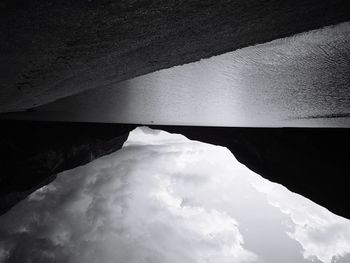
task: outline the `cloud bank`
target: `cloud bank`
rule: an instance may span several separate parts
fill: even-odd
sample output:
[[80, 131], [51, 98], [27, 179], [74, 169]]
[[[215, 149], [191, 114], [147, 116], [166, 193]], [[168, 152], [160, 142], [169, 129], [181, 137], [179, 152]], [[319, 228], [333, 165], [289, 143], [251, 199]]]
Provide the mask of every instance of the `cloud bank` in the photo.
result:
[[316, 204], [300, 195], [291, 192], [281, 185], [277, 184], [272, 184], [265, 180], [252, 182], [258, 191], [265, 192], [268, 198], [268, 202], [272, 205], [279, 208], [281, 211], [289, 216], [293, 222], [294, 226], [294, 230], [287, 233], [290, 237], [300, 243], [303, 249], [303, 257], [310, 260], [318, 260], [326, 263], [330, 263], [350, 253], [350, 221], [342, 217], [333, 214], [323, 207]]
[[[240, 164], [226, 148], [188, 140], [183, 136], [141, 127], [134, 130], [120, 151], [99, 159], [85, 166], [61, 173], [54, 182], [38, 190], [0, 218], [0, 262], [77, 262], [164, 263], [191, 262], [200, 263], [279, 262], [284, 252], [276, 252], [276, 243], [283, 250], [293, 249], [296, 258], [286, 262], [303, 262], [309, 259], [317, 259], [327, 263], [350, 252], [350, 221], [336, 216], [306, 199], [290, 192], [285, 188], [263, 179]], [[269, 229], [266, 237], [258, 231]], [[278, 236], [275, 241], [270, 236]]]

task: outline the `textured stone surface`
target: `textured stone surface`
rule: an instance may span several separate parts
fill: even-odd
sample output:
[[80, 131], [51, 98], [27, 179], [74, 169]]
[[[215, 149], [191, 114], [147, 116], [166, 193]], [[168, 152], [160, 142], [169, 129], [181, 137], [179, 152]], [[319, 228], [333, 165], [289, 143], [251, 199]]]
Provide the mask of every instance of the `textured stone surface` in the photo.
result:
[[164, 1], [160, 0], [84, 1], [43, 1], [5, 0], [0, 3], [0, 112], [24, 110], [93, 88], [112, 86], [119, 81], [161, 69], [198, 60], [202, 58], [227, 52], [246, 46], [265, 42], [297, 33], [349, 20], [350, 16], [350, 2], [346, 0], [299, 0], [295, 1], [287, 0], [282, 2], [277, 0], [220, 0]]

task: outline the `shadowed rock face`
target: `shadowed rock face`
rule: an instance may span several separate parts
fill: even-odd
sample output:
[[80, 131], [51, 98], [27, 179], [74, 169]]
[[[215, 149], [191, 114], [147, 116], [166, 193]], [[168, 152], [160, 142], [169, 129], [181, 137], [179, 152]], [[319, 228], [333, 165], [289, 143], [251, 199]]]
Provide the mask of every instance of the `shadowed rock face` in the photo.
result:
[[258, 43], [266, 42], [274, 39], [292, 35], [296, 33], [350, 20], [350, 4], [348, 0], [286, 0], [282, 2], [277, 0], [242, 0], [230, 1], [222, 0], [160, 1], [162, 0], [122, 1], [43, 1], [5, 0], [0, 3], [0, 70], [1, 74], [0, 95], [0, 112], [16, 111], [23, 110], [47, 103], [92, 88], [113, 86], [117, 82], [160, 69], [194, 61]]
[[[279, 183], [327, 208], [331, 211], [339, 215], [350, 218], [350, 210], [347, 203], [350, 197], [349, 187], [347, 183], [348, 165], [348, 156], [350, 156], [350, 133], [349, 129], [261, 128], [239, 128], [172, 126], [150, 126], [174, 133], [181, 133], [190, 139], [225, 146], [232, 152], [239, 161], [255, 172], [272, 181]], [[5, 213], [11, 207], [39, 187], [48, 183], [55, 178], [56, 173], [82, 165], [96, 158], [120, 149], [128, 134], [136, 125], [72, 123], [30, 122], [2, 121], [1, 140], [0, 214]]]
[[191, 139], [227, 147], [241, 163], [270, 181], [280, 183], [292, 191], [302, 195], [325, 207], [335, 214], [350, 218], [350, 210], [346, 202], [350, 197], [349, 186], [347, 182], [349, 173], [348, 158], [350, 154], [350, 129], [276, 128], [233, 128], [211, 127], [183, 127], [159, 126], [158, 128], [176, 133], [180, 133]]
[[120, 149], [127, 138], [131, 127], [122, 125], [114, 126], [100, 124], [96, 125], [67, 123], [63, 124], [56, 123], [22, 122], [10, 122], [1, 122], [0, 141], [0, 158], [1, 162], [0, 169], [0, 215], [24, 198], [32, 192], [55, 179], [57, 173], [74, 168], [92, 161], [97, 158]]

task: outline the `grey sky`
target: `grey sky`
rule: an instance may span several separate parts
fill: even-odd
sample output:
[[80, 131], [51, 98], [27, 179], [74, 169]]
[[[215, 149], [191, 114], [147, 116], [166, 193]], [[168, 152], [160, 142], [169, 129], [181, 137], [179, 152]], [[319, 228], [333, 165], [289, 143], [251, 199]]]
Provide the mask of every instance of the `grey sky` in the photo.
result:
[[345, 256], [344, 260], [350, 260], [350, 221], [336, 215], [297, 194], [292, 193], [282, 186], [269, 182], [240, 164], [226, 148], [188, 140], [184, 136], [143, 128], [138, 128], [132, 132], [121, 150], [97, 160], [85, 166], [61, 173], [54, 182], [38, 190], [0, 218], [0, 262], [118, 262], [122, 263], [215, 262], [241, 262], [296, 263], [309, 261], [329, 263], [338, 256]]

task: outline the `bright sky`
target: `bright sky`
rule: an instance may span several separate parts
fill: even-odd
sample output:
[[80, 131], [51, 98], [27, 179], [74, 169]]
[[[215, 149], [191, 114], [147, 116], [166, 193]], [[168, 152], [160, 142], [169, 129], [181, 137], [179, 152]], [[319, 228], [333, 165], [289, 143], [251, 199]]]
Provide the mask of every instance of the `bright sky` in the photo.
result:
[[129, 263], [185, 263], [294, 262], [349, 262], [350, 244], [350, 221], [335, 215], [305, 198], [289, 191], [283, 186], [269, 182], [240, 164], [226, 148], [189, 140], [183, 136], [140, 126], [132, 132], [121, 150], [78, 168], [60, 174], [54, 182], [38, 190], [0, 218], [0, 262], [47, 262], [102, 263], [106, 262]]

